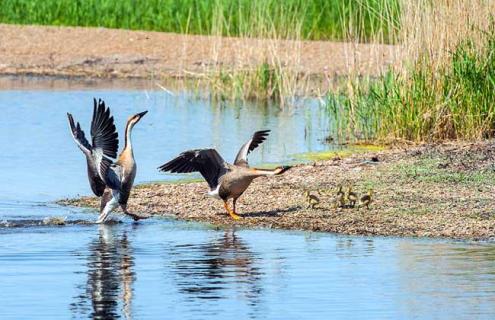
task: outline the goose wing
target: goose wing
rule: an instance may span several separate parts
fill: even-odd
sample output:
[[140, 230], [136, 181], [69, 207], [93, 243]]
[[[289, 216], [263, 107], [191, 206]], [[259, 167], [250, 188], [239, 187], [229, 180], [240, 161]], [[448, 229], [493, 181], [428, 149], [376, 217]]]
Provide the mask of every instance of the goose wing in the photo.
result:
[[67, 114], [72, 135], [74, 140], [78, 146], [86, 156], [89, 182], [94, 193], [98, 196], [102, 195], [106, 185], [105, 180], [106, 172], [113, 162], [110, 158], [114, 158], [117, 156], [118, 144], [118, 135], [114, 123], [114, 119], [110, 115], [110, 111], [102, 100], [97, 101], [94, 98], [94, 108], [91, 129], [92, 144], [86, 139], [85, 134], [79, 123], [74, 121], [73, 116], [69, 113]]
[[91, 125], [92, 149], [93, 158], [100, 177], [106, 182], [108, 168], [114, 163], [110, 158], [116, 158], [118, 149], [118, 134], [114, 122], [114, 118], [110, 114], [110, 109], [105, 106], [105, 102], [99, 98], [98, 102], [94, 98], [94, 106], [93, 117]]
[[122, 166], [118, 164], [111, 164], [108, 168], [105, 173], [105, 180], [107, 185], [113, 190], [117, 190], [122, 191], [122, 183], [124, 176], [124, 170]]
[[248, 164], [247, 157], [250, 152], [259, 146], [262, 142], [266, 140], [266, 138], [269, 134], [270, 130], [261, 130], [263, 131], [258, 131], [253, 134], [252, 138], [243, 145], [240, 149], [238, 153], [234, 162], [235, 165], [241, 166], [248, 167]]
[[215, 149], [197, 149], [195, 150], [190, 150], [183, 152], [174, 159], [159, 167], [159, 170], [164, 172], [181, 173], [200, 172], [209, 185], [210, 189], [215, 189], [218, 185], [219, 178], [227, 172], [227, 164]]

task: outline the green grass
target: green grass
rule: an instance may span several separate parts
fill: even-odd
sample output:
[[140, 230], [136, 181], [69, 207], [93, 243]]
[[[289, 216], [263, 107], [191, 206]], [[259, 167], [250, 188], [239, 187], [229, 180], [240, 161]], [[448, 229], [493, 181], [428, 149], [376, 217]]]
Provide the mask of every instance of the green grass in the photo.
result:
[[492, 170], [485, 170], [463, 171], [448, 169], [442, 169], [440, 165], [446, 162], [446, 159], [434, 158], [423, 158], [411, 163], [400, 163], [395, 165], [390, 168], [390, 171], [398, 174], [400, 179], [415, 180], [415, 181], [431, 183], [452, 184], [460, 184], [476, 186], [493, 186], [495, 179], [495, 172]]
[[233, 36], [265, 36], [267, 28], [278, 36], [289, 37], [293, 36], [292, 29], [298, 28], [302, 39], [345, 39], [351, 36], [366, 40], [380, 33], [385, 41], [391, 40], [398, 30], [400, 10], [399, 0], [287, 0], [283, 1], [269, 0], [151, 0], [143, 1], [125, 0], [2, 0], [0, 8], [0, 22], [5, 23], [71, 26], [87, 26], [132, 29], [198, 34], [219, 34]]
[[337, 120], [337, 129], [341, 137], [363, 139], [402, 139], [414, 141], [433, 141], [457, 139], [476, 139], [493, 137], [495, 130], [495, 24], [492, 24], [488, 32], [483, 33], [483, 40], [476, 46], [469, 40], [462, 41], [450, 54], [447, 64], [436, 71], [427, 57], [420, 57], [407, 73], [400, 73], [391, 71], [378, 80], [351, 80], [351, 90], [329, 94], [326, 101], [330, 112], [334, 114]]

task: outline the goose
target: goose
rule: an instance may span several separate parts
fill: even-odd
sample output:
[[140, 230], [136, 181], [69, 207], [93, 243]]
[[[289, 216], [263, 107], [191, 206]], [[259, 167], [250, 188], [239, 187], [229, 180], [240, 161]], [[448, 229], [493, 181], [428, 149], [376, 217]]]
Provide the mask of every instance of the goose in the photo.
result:
[[117, 159], [118, 144], [118, 135], [114, 122], [114, 118], [110, 114], [110, 109], [106, 107], [104, 101], [94, 99], [93, 115], [91, 125], [91, 143], [86, 139], [85, 134], [79, 123], [74, 120], [72, 114], [67, 113], [71, 134], [76, 144], [86, 156], [88, 177], [91, 188], [94, 194], [101, 198], [99, 219], [95, 223], [103, 223], [107, 220], [110, 213], [120, 205], [125, 214], [130, 216], [135, 220], [147, 218], [147, 216], [131, 213], [127, 210], [127, 204], [136, 174], [136, 163], [134, 158], [131, 140], [131, 133], [134, 126], [148, 111], [138, 113], [128, 118], [125, 130], [125, 145]]
[[[208, 195], [224, 202], [224, 207], [228, 214], [235, 220], [241, 219], [236, 212], [236, 201], [245, 191], [254, 179], [263, 176], [273, 176], [282, 174], [291, 167], [285, 166], [278, 167], [272, 170], [253, 168], [249, 167], [247, 159], [248, 154], [260, 145], [266, 138], [271, 130], [262, 130], [254, 133], [250, 140], [245, 143], [240, 149], [233, 164], [227, 163], [215, 149], [197, 149], [185, 151], [175, 158], [159, 167], [158, 169], [163, 172], [178, 173], [200, 172], [208, 184], [210, 189]], [[233, 199], [233, 209], [229, 208], [228, 199]]]

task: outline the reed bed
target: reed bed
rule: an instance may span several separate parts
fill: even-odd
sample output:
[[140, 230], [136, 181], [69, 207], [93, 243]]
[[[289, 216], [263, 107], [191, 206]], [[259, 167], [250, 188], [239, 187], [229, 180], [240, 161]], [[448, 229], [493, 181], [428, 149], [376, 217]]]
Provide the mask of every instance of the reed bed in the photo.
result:
[[[230, 9], [226, 9], [223, 3], [218, 2], [214, 14], [210, 33], [212, 36], [210, 61], [200, 76], [202, 85], [206, 85], [213, 98], [223, 100], [255, 100], [274, 101], [283, 107], [302, 97], [318, 95], [324, 84], [330, 81], [323, 75], [324, 69], [317, 75], [308, 73], [301, 64], [302, 42], [308, 39], [344, 39], [353, 43], [363, 42], [390, 43], [396, 42], [399, 31], [400, 11], [399, 0], [317, 1], [297, 1], [277, 2], [269, 0], [247, 2], [243, 8], [250, 14], [236, 21], [236, 28], [232, 34], [226, 26], [232, 26], [232, 15]], [[236, 36], [235, 53], [228, 68], [217, 62], [218, 58], [224, 47], [223, 36], [225, 36]], [[353, 65], [354, 56], [349, 55], [349, 65]], [[326, 30], [326, 37], [321, 31]], [[308, 27], [310, 20], [312, 27]]]
[[443, 0], [433, 1], [422, 0], [412, 5], [404, 4], [400, 38], [404, 54], [403, 63], [378, 79], [349, 79], [345, 89], [328, 94], [326, 101], [329, 111], [333, 113], [337, 120], [336, 130], [341, 139], [360, 140], [382, 139], [380, 140], [401, 139], [413, 141], [433, 141], [457, 139], [476, 139], [493, 137], [495, 126], [495, 23], [492, 15], [495, 11], [495, 2], [479, 0], [469, 2], [458, 0]]

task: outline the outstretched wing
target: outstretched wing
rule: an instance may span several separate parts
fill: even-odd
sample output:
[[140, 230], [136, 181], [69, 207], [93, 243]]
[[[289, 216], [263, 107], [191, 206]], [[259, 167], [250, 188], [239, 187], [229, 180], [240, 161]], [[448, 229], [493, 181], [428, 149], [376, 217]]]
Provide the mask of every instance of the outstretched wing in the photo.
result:
[[106, 184], [105, 182], [106, 172], [113, 162], [110, 158], [116, 158], [118, 147], [118, 136], [113, 118], [110, 114], [110, 110], [104, 106], [106, 105], [101, 99], [97, 102], [94, 98], [94, 108], [91, 126], [91, 130], [92, 146], [86, 138], [83, 130], [81, 129], [80, 124], [75, 122], [71, 114], [67, 114], [72, 135], [76, 143], [86, 156], [87, 158], [88, 176], [91, 187], [96, 196], [100, 196], [103, 194]]
[[217, 187], [219, 178], [227, 172], [227, 165], [223, 158], [218, 153], [215, 149], [197, 149], [183, 152], [177, 157], [161, 166], [157, 169], [164, 172], [181, 173], [200, 172], [209, 185], [210, 189], [214, 189]]
[[248, 167], [248, 164], [247, 157], [250, 152], [259, 146], [262, 142], [266, 140], [266, 138], [269, 134], [270, 130], [261, 130], [263, 131], [258, 131], [253, 134], [252, 138], [241, 147], [238, 153], [234, 162], [235, 165]]
[[99, 98], [98, 102], [94, 98], [94, 107], [93, 116], [91, 124], [92, 150], [93, 157], [95, 161], [96, 167], [102, 180], [106, 182], [108, 169], [113, 162], [110, 158], [116, 158], [118, 149], [118, 134], [114, 122], [114, 118], [110, 114], [110, 110], [105, 106], [105, 102]]
[[91, 133], [93, 149], [101, 149], [104, 156], [111, 158], [116, 158], [118, 149], [118, 134], [114, 122], [113, 116], [110, 116], [110, 109], [105, 107], [105, 102], [99, 98], [98, 103], [94, 98], [94, 108], [93, 117], [91, 125]]
[[84, 132], [81, 128], [79, 122], [76, 123], [73, 118], [73, 116], [69, 113], [67, 113], [70, 128], [72, 136], [74, 140], [80, 149], [88, 156], [91, 152], [92, 147], [88, 141], [85, 137], [85, 133]]

